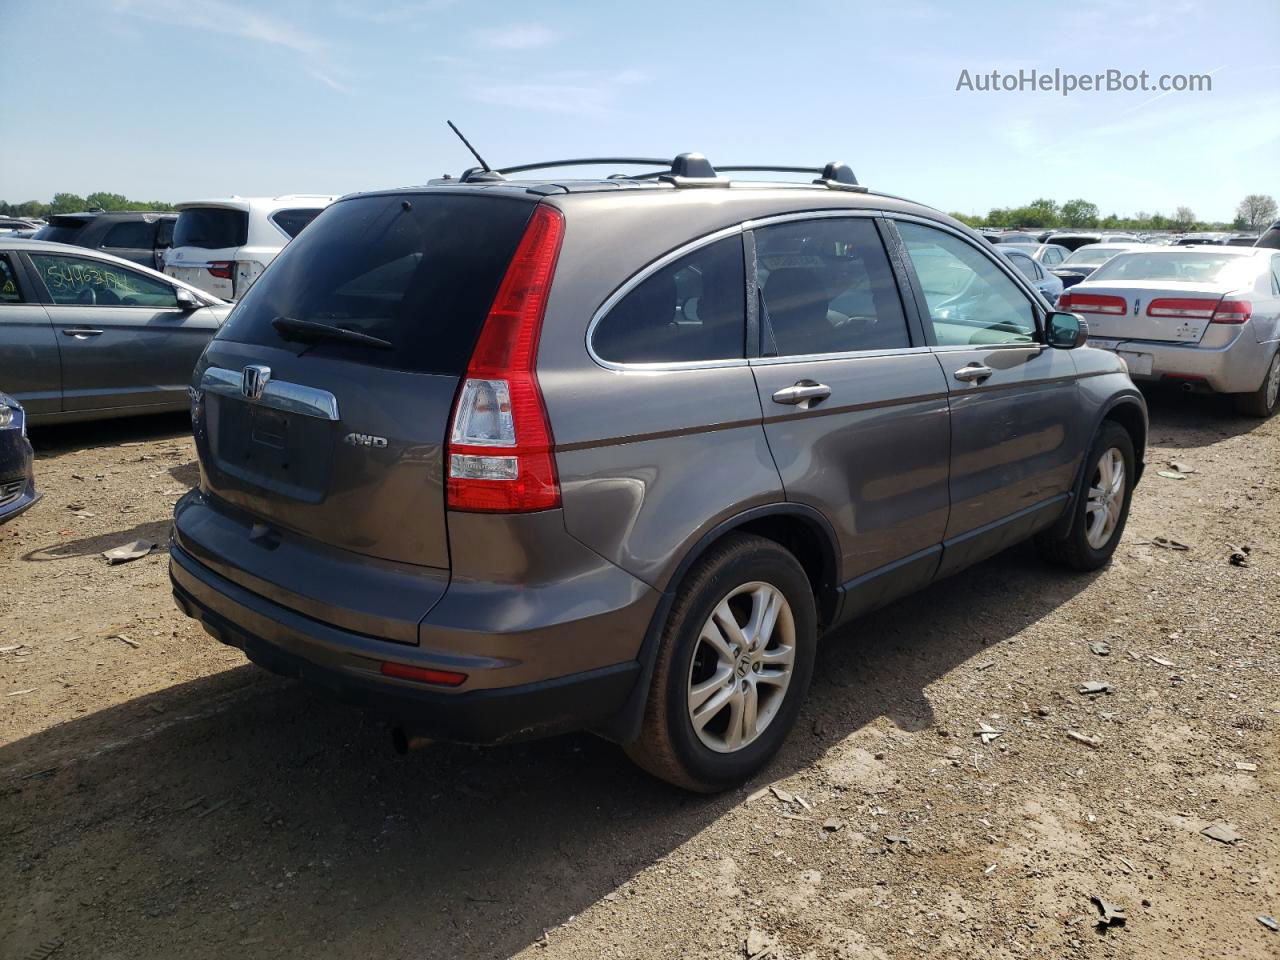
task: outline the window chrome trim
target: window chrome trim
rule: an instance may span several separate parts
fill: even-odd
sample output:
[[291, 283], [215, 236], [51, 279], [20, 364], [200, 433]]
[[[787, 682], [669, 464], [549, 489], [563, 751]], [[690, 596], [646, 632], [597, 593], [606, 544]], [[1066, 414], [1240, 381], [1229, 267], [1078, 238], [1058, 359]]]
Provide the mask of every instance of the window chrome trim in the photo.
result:
[[200, 384], [200, 390], [283, 411], [330, 421], [340, 420], [337, 398], [329, 391], [285, 381], [269, 380], [258, 400], [252, 400], [242, 392], [243, 373], [218, 367], [209, 367], [203, 373]]
[[849, 360], [865, 358], [920, 355], [932, 352], [928, 345], [908, 346], [899, 347], [812, 354], [788, 354], [771, 357], [753, 358], [749, 364], [753, 366], [766, 366], [792, 363]]
[[[726, 238], [742, 235], [744, 228], [742, 224], [737, 224], [706, 235], [668, 252], [647, 265], [617, 288], [595, 312], [586, 331], [586, 349], [592, 360], [605, 369], [616, 371], [656, 372], [715, 368], [747, 365], [746, 357], [711, 360], [634, 363], [617, 362], [604, 359], [595, 350], [593, 342], [596, 328], [609, 312], [626, 296], [649, 277], [687, 254]], [[745, 302], [746, 288], [744, 283], [743, 295], [744, 301], [743, 323], [744, 343], [746, 318]]]
[[[797, 358], [789, 355], [781, 358], [734, 358], [714, 360], [629, 363], [605, 360], [595, 351], [593, 340], [597, 326], [619, 301], [652, 275], [685, 255], [712, 243], [762, 227], [780, 223], [804, 220], [834, 218], [874, 218], [885, 215], [882, 210], [859, 207], [834, 209], [828, 208], [775, 215], [750, 220], [713, 232], [672, 250], [647, 265], [617, 288], [594, 313], [586, 332], [586, 348], [590, 357], [598, 365], [611, 371], [656, 373], [670, 371], [712, 369], [726, 367], [746, 366], [758, 359], [790, 361]], [[827, 354], [814, 356], [828, 359], [867, 354], [867, 350], [851, 354]], [[744, 339], [747, 315], [744, 310]], [[744, 298], [748, 292], [744, 287]]]

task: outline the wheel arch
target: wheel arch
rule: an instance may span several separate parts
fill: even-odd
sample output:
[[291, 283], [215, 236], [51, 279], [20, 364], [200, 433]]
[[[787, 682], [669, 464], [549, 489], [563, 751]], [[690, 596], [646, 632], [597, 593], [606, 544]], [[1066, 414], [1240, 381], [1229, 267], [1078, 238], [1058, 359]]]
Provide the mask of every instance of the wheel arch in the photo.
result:
[[754, 534], [779, 543], [795, 555], [813, 585], [820, 626], [833, 622], [838, 616], [841, 597], [837, 589], [839, 570], [836, 534], [829, 521], [816, 509], [803, 504], [784, 502], [753, 507], [722, 520], [695, 540], [686, 550], [667, 581], [644, 636], [638, 656], [641, 668], [639, 677], [625, 705], [606, 727], [593, 732], [620, 743], [627, 743], [638, 737], [651, 682], [660, 638], [676, 594], [687, 573], [708, 550], [727, 536], [737, 533]]

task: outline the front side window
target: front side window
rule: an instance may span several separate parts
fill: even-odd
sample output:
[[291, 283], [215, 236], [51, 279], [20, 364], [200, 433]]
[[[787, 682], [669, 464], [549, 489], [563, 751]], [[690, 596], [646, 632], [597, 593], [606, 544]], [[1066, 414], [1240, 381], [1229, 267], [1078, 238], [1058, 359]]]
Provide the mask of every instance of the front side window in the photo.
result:
[[0, 255], [0, 303], [20, 303], [25, 302], [18, 287], [15, 272], [7, 255]]
[[741, 236], [734, 235], [700, 247], [653, 273], [623, 297], [595, 328], [592, 341], [594, 352], [603, 360], [616, 363], [670, 363], [739, 359], [745, 356], [745, 279]]
[[297, 209], [279, 210], [271, 215], [272, 221], [291, 238], [295, 238], [322, 210], [317, 208], [315, 209]]
[[102, 242], [101, 247], [108, 248], [152, 249], [155, 242], [156, 224], [139, 220], [119, 222], [110, 228]]
[[765, 354], [783, 356], [840, 353], [905, 347], [909, 345], [906, 320], [891, 267], [874, 222], [865, 218], [821, 218], [764, 227], [755, 230], [758, 281], [764, 297]]
[[936, 341], [940, 345], [979, 345], [1034, 342], [1036, 331], [1035, 311], [1032, 302], [1009, 276], [987, 257], [959, 237], [935, 228], [916, 223], [900, 222], [898, 227], [924, 294]]
[[1054, 248], [1050, 248], [1045, 251], [1042, 262], [1049, 266], [1057, 264], [1062, 261], [1062, 256], [1059, 250]]
[[173, 287], [163, 282], [117, 265], [78, 257], [31, 253], [31, 259], [55, 304], [66, 305], [174, 308], [178, 306]]

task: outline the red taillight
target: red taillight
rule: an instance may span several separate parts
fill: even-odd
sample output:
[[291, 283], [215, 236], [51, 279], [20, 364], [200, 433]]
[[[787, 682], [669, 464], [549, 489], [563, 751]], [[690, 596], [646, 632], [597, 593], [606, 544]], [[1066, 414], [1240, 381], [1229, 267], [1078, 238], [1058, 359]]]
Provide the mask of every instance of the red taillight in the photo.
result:
[[1149, 302], [1146, 312], [1148, 316], [1181, 319], [1210, 319], [1213, 315], [1219, 299], [1189, 298], [1157, 298]]
[[379, 671], [385, 676], [425, 683], [452, 687], [461, 685], [467, 678], [466, 674], [454, 672], [424, 668], [393, 662], [381, 662]]
[[1059, 298], [1059, 306], [1069, 311], [1116, 315], [1124, 315], [1128, 309], [1124, 298], [1115, 296], [1072, 292], [1065, 294]]
[[477, 342], [453, 412], [448, 447], [447, 507], [455, 510], [489, 512], [528, 512], [560, 506], [560, 493], [552, 450], [552, 435], [535, 370], [538, 339], [564, 230], [564, 216], [549, 206], [536, 207], [496, 295]]
[[229, 280], [233, 278], [235, 262], [227, 261], [215, 261], [208, 264], [207, 269], [210, 274], [217, 278]]
[[1233, 301], [1224, 299], [1217, 307], [1212, 316], [1211, 323], [1218, 324], [1242, 324], [1250, 320], [1252, 307], [1251, 302], [1245, 301]]

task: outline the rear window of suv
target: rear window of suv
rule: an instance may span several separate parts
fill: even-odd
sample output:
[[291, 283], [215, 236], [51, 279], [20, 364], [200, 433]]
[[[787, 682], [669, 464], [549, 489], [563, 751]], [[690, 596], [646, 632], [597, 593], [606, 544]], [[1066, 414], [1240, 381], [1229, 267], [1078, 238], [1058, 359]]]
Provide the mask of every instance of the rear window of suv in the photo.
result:
[[[334, 203], [285, 248], [242, 300], [217, 335], [218, 339], [286, 349], [309, 356], [335, 358], [391, 369], [460, 375], [465, 371], [475, 340], [535, 205], [516, 198], [448, 195], [372, 196]], [[349, 342], [324, 340], [303, 342], [283, 339], [271, 323], [278, 317], [323, 323], [390, 341], [394, 349], [382, 349]]]
[[247, 242], [248, 216], [246, 211], [216, 207], [193, 207], [184, 209], [180, 212], [174, 229], [173, 246], [209, 249], [220, 249], [243, 246]]

